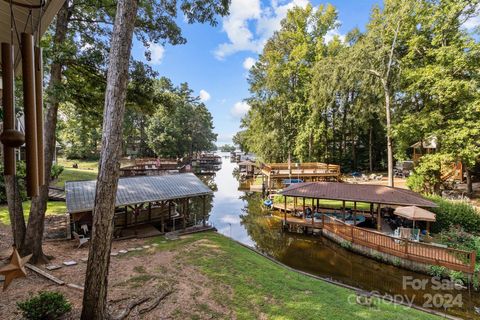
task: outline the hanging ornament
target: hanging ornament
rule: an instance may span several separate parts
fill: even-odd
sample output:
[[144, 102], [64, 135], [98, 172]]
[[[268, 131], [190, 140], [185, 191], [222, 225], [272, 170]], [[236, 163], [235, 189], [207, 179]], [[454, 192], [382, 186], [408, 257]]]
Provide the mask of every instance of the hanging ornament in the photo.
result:
[[8, 287], [12, 281], [12, 280], [16, 278], [25, 277], [26, 275], [25, 265], [29, 260], [31, 258], [32, 254], [21, 258], [15, 246], [13, 246], [13, 251], [11, 260], [9, 264], [0, 269], [0, 275], [4, 275], [5, 279], [4, 280], [3, 291], [5, 291]]

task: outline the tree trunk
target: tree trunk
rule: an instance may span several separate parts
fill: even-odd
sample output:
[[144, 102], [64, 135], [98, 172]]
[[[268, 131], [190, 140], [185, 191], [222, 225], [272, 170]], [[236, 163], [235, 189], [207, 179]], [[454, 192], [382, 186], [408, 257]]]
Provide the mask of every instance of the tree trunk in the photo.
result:
[[466, 180], [467, 194], [471, 195], [472, 193], [473, 195], [473, 190], [472, 175], [471, 171], [467, 168], [465, 170], [466, 176]]
[[370, 121], [369, 136], [369, 170], [371, 174], [373, 171], [373, 126], [371, 122]]
[[387, 133], [386, 131], [387, 139], [387, 153], [388, 175], [388, 186], [390, 187], [394, 187], [393, 164], [393, 148], [391, 134], [391, 125], [390, 102], [390, 93], [388, 89], [388, 87], [384, 87], [385, 99], [386, 116], [386, 120], [387, 126], [386, 125]]
[[[44, 228], [44, 219], [47, 206], [48, 196], [48, 183], [40, 187], [40, 191], [38, 196], [32, 198], [30, 213], [25, 238], [25, 242], [22, 250], [22, 254], [33, 253], [31, 262], [35, 263], [47, 261], [42, 249], [42, 244]], [[55, 155], [56, 139], [55, 135], [56, 131], [57, 116], [59, 103], [58, 94], [49, 94], [46, 103], [47, 107], [46, 114], [44, 121], [44, 150], [45, 170], [46, 180], [49, 182], [52, 165]], [[68, 0], [58, 12], [56, 23], [56, 29], [54, 37], [54, 48], [64, 44], [68, 28], [69, 13]], [[47, 90], [53, 93], [61, 83], [63, 63], [60, 61], [54, 61], [51, 66], [50, 78]]]
[[114, 27], [112, 36], [107, 77], [107, 86], [105, 96], [105, 105], [102, 138], [102, 144], [93, 213], [93, 221], [92, 234], [87, 267], [81, 319], [85, 320], [108, 319], [107, 302], [108, 276], [112, 238], [114, 225], [113, 221], [119, 174], [119, 162], [121, 154], [122, 136], [129, 62], [131, 51], [133, 30], [137, 12], [138, 4], [137, 0], [118, 0]]
[[19, 251], [22, 252], [23, 248], [24, 241], [26, 229], [25, 221], [23, 213], [23, 209], [18, 187], [16, 176], [12, 175], [4, 175], [6, 193], [8, 205], [8, 209], [12, 228], [12, 232], [13, 236], [14, 244]]

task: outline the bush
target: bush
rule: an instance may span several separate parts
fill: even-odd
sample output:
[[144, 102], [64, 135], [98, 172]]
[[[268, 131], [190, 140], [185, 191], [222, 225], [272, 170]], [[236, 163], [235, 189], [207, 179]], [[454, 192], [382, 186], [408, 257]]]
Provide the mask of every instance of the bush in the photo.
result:
[[428, 273], [433, 276], [435, 277], [442, 278], [445, 274], [446, 276], [448, 268], [441, 266], [431, 265], [429, 268]]
[[64, 171], [64, 167], [60, 165], [56, 164], [53, 164], [51, 170], [51, 179], [53, 180], [58, 179], [58, 178], [63, 171]]
[[34, 320], [53, 320], [59, 318], [71, 310], [71, 305], [60, 292], [48, 292], [44, 291], [46, 292], [41, 292], [37, 295], [23, 302], [17, 303], [18, 308], [21, 310], [22, 314], [25, 319]]
[[480, 261], [480, 237], [474, 235], [465, 231], [462, 227], [457, 226], [455, 227], [451, 227], [450, 229], [442, 231], [438, 236], [439, 241], [444, 244], [457, 249], [468, 251], [475, 251], [476, 253], [477, 261]]
[[418, 193], [421, 193], [425, 191], [424, 189], [424, 185], [425, 185], [423, 176], [418, 174], [414, 172], [407, 178], [406, 183], [407, 187], [411, 190]]
[[437, 204], [438, 208], [432, 208], [432, 210], [436, 215], [436, 222], [432, 224], [432, 232], [437, 233], [449, 229], [453, 226], [460, 226], [465, 231], [477, 234], [480, 234], [480, 214], [472, 205], [465, 201], [452, 201], [444, 199], [439, 196], [429, 196], [428, 198]]

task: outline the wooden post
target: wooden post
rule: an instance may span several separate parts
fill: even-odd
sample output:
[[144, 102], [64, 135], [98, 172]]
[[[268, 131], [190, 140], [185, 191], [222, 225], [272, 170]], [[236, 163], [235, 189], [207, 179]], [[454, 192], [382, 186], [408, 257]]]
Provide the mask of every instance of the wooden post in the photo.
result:
[[353, 219], [354, 219], [353, 225], [356, 226], [356, 222], [357, 208], [357, 204], [355, 200], [354, 205], [354, 215]]
[[305, 197], [302, 197], [302, 205], [303, 209], [302, 216], [304, 220], [306, 218], [305, 213]]
[[287, 198], [288, 197], [284, 196], [284, 225], [286, 225], [287, 221]]
[[26, 169], [27, 195], [31, 197], [38, 196], [39, 189], [38, 172], [38, 161], [37, 138], [36, 103], [35, 82], [34, 49], [33, 44], [34, 42], [33, 35], [25, 33], [21, 33], [21, 44], [22, 60], [24, 113], [25, 121], [25, 137], [26, 143], [25, 147], [26, 153]]
[[183, 199], [182, 212], [182, 217], [183, 215], [182, 219], [183, 229], [187, 228], [186, 227], [186, 212], [185, 199]]
[[346, 219], [345, 214], [346, 216], [345, 207], [345, 200], [343, 200], [342, 203], [342, 210], [343, 218], [343, 222], [345, 222], [345, 217]]
[[325, 213], [322, 212], [322, 228], [324, 228], [325, 220]]
[[151, 220], [151, 210], [152, 212], [151, 206], [151, 202], [149, 202], [148, 207], [148, 219], [150, 223]]
[[381, 209], [381, 204], [377, 204], [377, 230], [380, 231], [382, 230], [382, 226]]
[[129, 207], [125, 206], [125, 227], [129, 226], [128, 225], [128, 208]]
[[294, 197], [294, 213], [295, 217], [296, 215], [297, 211], [296, 213], [297, 205], [297, 197]]
[[[315, 214], [313, 210], [314, 204], [314, 200], [312, 197], [312, 204], [311, 217], [312, 227], [314, 224], [314, 216]], [[318, 199], [317, 200], [318, 202]]]
[[186, 208], [187, 216], [187, 220], [190, 224], [191, 219], [190, 218], [190, 211], [189, 198], [187, 198], [186, 201]]
[[203, 206], [202, 215], [203, 225], [205, 228], [206, 224], [206, 196], [203, 196]]
[[372, 203], [370, 203], [370, 214], [373, 218], [373, 208], [374, 204]]
[[164, 233], [165, 233], [165, 229], [164, 216], [165, 207], [165, 203], [163, 200], [161, 203], [161, 232]]
[[476, 252], [474, 251], [473, 250], [470, 254], [470, 264], [472, 276], [473, 276], [474, 272], [475, 272], [476, 258]]
[[172, 204], [170, 200], [167, 202], [168, 206], [168, 220], [171, 220], [172, 219], [171, 210]]

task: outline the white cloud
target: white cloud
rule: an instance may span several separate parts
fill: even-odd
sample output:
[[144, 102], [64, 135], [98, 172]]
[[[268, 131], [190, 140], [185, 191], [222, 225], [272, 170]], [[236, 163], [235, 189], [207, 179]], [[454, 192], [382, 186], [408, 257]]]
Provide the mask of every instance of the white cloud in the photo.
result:
[[338, 29], [337, 27], [336, 29], [330, 30], [325, 34], [324, 42], [327, 43], [331, 42], [334, 38], [337, 35], [341, 42], [344, 42], [345, 40], [345, 35], [341, 34]]
[[255, 59], [251, 57], [248, 57], [244, 60], [243, 65], [243, 66], [246, 70], [250, 70], [256, 62], [256, 60]]
[[479, 26], [480, 26], [480, 15], [475, 15], [477, 16], [473, 16], [468, 19], [463, 23], [463, 27], [464, 27], [469, 30], [471, 30]]
[[206, 90], [202, 89], [201, 89], [199, 93], [200, 100], [203, 102], [205, 102], [209, 100], [210, 100], [211, 96]]
[[242, 117], [250, 110], [251, 106], [247, 103], [242, 101], [243, 102], [237, 102], [230, 110], [232, 115], [237, 118], [241, 118]]
[[[260, 0], [232, 0], [229, 16], [223, 19], [223, 30], [226, 32], [229, 42], [223, 43], [218, 46], [214, 53], [216, 58], [221, 60], [227, 56], [240, 51], [250, 51], [260, 53], [267, 39], [271, 37], [275, 31], [279, 29], [281, 20], [286, 16], [288, 10], [296, 6], [306, 7], [310, 0], [291, 0], [285, 4], [281, 5], [275, 0], [271, 0], [271, 6], [261, 8]], [[255, 25], [254, 32], [252, 32], [249, 25]]]
[[160, 45], [153, 43], [149, 43], [149, 48], [151, 52], [151, 59], [150, 63], [154, 65], [156, 65], [161, 64], [164, 55], [165, 49], [162, 45]]

